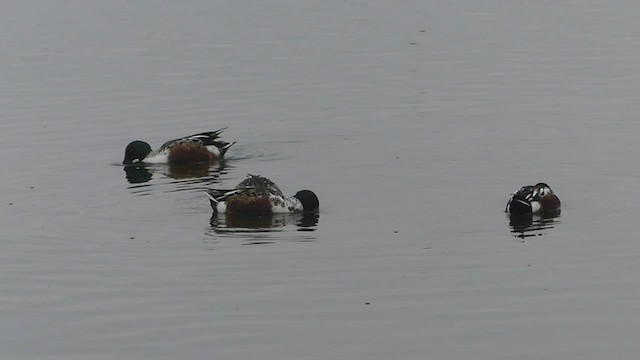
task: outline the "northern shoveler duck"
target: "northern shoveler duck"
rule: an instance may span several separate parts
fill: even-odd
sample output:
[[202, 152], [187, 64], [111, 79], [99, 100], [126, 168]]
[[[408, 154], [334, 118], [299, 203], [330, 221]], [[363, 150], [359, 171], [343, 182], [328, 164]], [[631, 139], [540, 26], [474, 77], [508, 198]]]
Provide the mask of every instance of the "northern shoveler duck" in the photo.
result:
[[532, 186], [524, 186], [512, 195], [508, 201], [505, 211], [510, 214], [544, 213], [560, 211], [560, 201], [559, 199], [548, 185], [544, 183], [539, 183]]
[[301, 190], [291, 197], [284, 196], [282, 192], [275, 183], [265, 177], [249, 174], [248, 178], [239, 183], [234, 189], [228, 190], [210, 190], [206, 191], [212, 207], [215, 213], [239, 214], [260, 213], [278, 213], [301, 212], [316, 211], [319, 207], [319, 201], [315, 193], [309, 190]]
[[123, 164], [129, 165], [135, 162], [154, 163], [186, 164], [202, 162], [208, 162], [223, 157], [226, 152], [235, 142], [230, 143], [219, 140], [219, 136], [226, 127], [215, 131], [206, 132], [168, 141], [161, 146], [158, 150], [153, 151], [148, 143], [138, 140], [131, 142], [126, 148]]

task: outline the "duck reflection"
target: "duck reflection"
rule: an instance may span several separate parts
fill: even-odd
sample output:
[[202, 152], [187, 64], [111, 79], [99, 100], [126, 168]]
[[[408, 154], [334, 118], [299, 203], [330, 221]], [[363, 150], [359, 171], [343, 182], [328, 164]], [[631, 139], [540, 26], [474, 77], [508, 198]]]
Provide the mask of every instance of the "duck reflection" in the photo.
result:
[[530, 237], [540, 236], [543, 235], [544, 230], [552, 229], [559, 223], [560, 211], [551, 211], [538, 214], [509, 214], [509, 225], [513, 236], [523, 239]]
[[128, 182], [132, 184], [137, 184], [149, 182], [152, 178], [153, 175], [151, 171], [149, 171], [145, 165], [133, 165], [125, 166], [124, 169], [125, 173], [125, 177]]
[[[197, 163], [199, 164], [185, 165], [174, 165], [172, 164], [168, 165], [168, 171], [167, 176], [168, 176], [174, 179], [180, 179], [199, 178], [208, 176], [210, 173], [210, 165], [207, 163]], [[214, 166], [213, 168], [215, 172], [219, 172], [223, 168], [222, 163], [218, 163], [219, 166]]]
[[315, 231], [319, 218], [318, 212], [306, 212], [304, 213], [289, 213], [267, 214], [237, 214], [239, 213], [217, 214], [214, 213], [210, 220], [210, 224], [216, 233], [245, 232], [260, 232], [279, 231], [288, 226], [296, 227], [298, 231]]
[[178, 180], [183, 179], [202, 178], [214, 176], [216, 177], [224, 170], [226, 166], [224, 161], [220, 161], [214, 164], [202, 163], [185, 165], [165, 164], [147, 164], [137, 163], [133, 165], [128, 165], [124, 166], [125, 176], [126, 180], [132, 184], [137, 184], [150, 182], [154, 174], [159, 173], [163, 174], [170, 178]]

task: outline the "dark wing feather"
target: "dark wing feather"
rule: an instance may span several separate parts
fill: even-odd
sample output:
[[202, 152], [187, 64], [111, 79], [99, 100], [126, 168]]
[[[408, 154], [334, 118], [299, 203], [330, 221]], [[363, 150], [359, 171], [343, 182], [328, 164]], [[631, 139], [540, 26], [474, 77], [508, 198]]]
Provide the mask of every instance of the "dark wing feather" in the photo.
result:
[[532, 201], [541, 199], [540, 198], [538, 190], [537, 192], [535, 186], [524, 186], [515, 193], [513, 197], [523, 199], [529, 202]]
[[213, 145], [220, 147], [219, 144], [222, 143], [227, 143], [217, 140], [222, 132], [226, 127], [215, 131], [207, 132], [196, 134], [186, 137], [187, 140], [190, 140], [195, 142], [199, 142], [206, 146]]
[[191, 143], [198, 144], [205, 146], [213, 145], [219, 148], [222, 148], [230, 146], [229, 143], [223, 141], [217, 140], [222, 132], [226, 127], [215, 131], [207, 132], [200, 133], [176, 139], [170, 140], [166, 142], [160, 147], [159, 151], [167, 149], [177, 144]]

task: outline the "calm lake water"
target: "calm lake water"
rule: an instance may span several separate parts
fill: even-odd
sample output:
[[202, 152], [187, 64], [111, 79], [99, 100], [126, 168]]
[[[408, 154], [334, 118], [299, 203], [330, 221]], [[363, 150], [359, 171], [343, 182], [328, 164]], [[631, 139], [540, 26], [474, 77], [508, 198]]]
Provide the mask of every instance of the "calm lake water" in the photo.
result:
[[[4, 152], [0, 162], [0, 347], [6, 359], [575, 359], [634, 358], [640, 351], [640, 249], [638, 217], [640, 132], [640, 6], [636, 2], [542, 1], [528, 3], [405, 1], [281, 1], [99, 2], [8, 1], [0, 14], [0, 44], [3, 48], [0, 90], [0, 130]], [[319, 194], [321, 211], [318, 217], [282, 216], [253, 222], [214, 217], [202, 189], [234, 186], [249, 173], [270, 177], [288, 195], [306, 187]], [[168, 139], [224, 127], [223, 139], [237, 142], [224, 162], [187, 171], [157, 165], [130, 174], [120, 165], [127, 142], [141, 138], [156, 148]], [[521, 186], [546, 181], [564, 202], [561, 217], [514, 223], [503, 213], [508, 195]]]

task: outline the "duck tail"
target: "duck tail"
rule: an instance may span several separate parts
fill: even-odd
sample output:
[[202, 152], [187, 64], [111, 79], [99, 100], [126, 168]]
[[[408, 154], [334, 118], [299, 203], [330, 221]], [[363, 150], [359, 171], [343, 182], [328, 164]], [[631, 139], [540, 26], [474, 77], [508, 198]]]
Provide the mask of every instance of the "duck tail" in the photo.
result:
[[214, 194], [211, 190], [206, 190], [205, 193], [209, 199], [212, 208], [215, 212], [217, 210], [217, 206], [219, 202], [218, 198], [217, 200]]
[[224, 143], [224, 145], [220, 147], [219, 148], [220, 153], [220, 157], [223, 157], [229, 148], [236, 143], [235, 140], [234, 142], [228, 143]]

